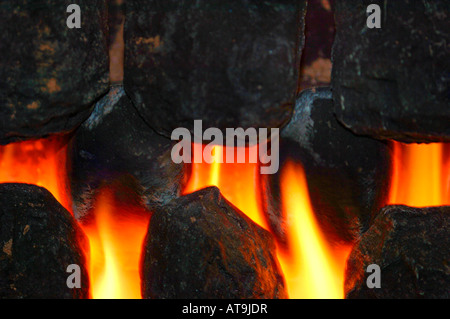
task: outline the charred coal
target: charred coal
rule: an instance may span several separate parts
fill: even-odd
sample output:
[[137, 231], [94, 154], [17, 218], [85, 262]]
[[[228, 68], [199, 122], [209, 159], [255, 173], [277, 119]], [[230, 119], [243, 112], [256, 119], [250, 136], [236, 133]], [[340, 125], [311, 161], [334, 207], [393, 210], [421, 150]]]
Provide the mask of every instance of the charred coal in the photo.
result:
[[67, 28], [66, 21], [68, 17], [67, 7], [75, 1], [68, 0], [3, 0], [0, 5], [0, 19], [2, 26], [0, 37], [0, 145], [15, 141], [44, 136], [53, 133], [68, 132], [74, 129], [88, 117], [95, 101], [107, 91], [109, 85], [107, 35], [107, 12], [105, 0], [82, 0], [75, 2], [82, 7], [82, 26], [78, 29]]
[[[337, 241], [351, 242], [369, 227], [374, 218], [385, 203], [388, 189], [388, 179], [390, 168], [390, 150], [387, 144], [370, 138], [355, 135], [340, 124], [336, 119], [333, 113], [332, 94], [330, 88], [319, 88], [305, 91], [298, 97], [292, 119], [288, 125], [281, 130], [280, 155], [280, 168], [289, 159], [303, 163], [306, 174], [311, 201], [319, 222], [330, 236], [334, 236]], [[282, 213], [280, 199], [280, 170], [279, 174], [263, 176], [263, 194], [265, 210], [273, 230], [281, 241], [285, 241], [285, 218]]]
[[[332, 85], [337, 117], [343, 124], [358, 134], [365, 134], [382, 139], [393, 139], [405, 142], [439, 142], [450, 141], [450, 56], [449, 44], [450, 40], [450, 2], [437, 0], [417, 1], [411, 0], [399, 1], [366, 0], [362, 1], [343, 0], [335, 3], [336, 37], [333, 49], [333, 58]], [[367, 24], [368, 16], [366, 12], [369, 4], [377, 4], [380, 9], [380, 28], [368, 28]]]
[[74, 136], [71, 157], [72, 162], [71, 179], [72, 190], [77, 218], [83, 217], [91, 207], [97, 191], [104, 185], [121, 181], [134, 188], [136, 193], [141, 195], [150, 211], [157, 206], [165, 204], [180, 194], [185, 178], [185, 166], [181, 164], [175, 164], [171, 159], [171, 150], [174, 143], [169, 139], [156, 134], [142, 119], [133, 107], [121, 86], [117, 86], [112, 88], [108, 95], [98, 102], [90, 118], [81, 125]]
[[287, 294], [275, 255], [275, 247], [271, 234], [254, 223], [240, 211], [224, 199], [216, 187], [210, 187], [177, 199], [153, 214], [147, 235], [142, 260], [142, 293], [145, 298], [286, 298]]
[[203, 0], [191, 2], [171, 0], [153, 0], [149, 1], [131, 0], [126, 2], [125, 42], [125, 88], [139, 112], [147, 122], [160, 133], [169, 137], [174, 128], [185, 127], [192, 130], [193, 119], [202, 119], [205, 127], [216, 127], [223, 130], [228, 127], [279, 127], [289, 120], [297, 87], [300, 58], [304, 40], [303, 29], [306, 0], [282, 0], [261, 2], [257, 0], [241, 1]]
[[[410, 298], [439, 298], [448, 299], [450, 295], [450, 271], [448, 266], [450, 253], [450, 217], [450, 207], [414, 208], [403, 206], [388, 206], [383, 209], [369, 230], [363, 235], [358, 243], [354, 248], [348, 260], [345, 283], [346, 298], [386, 298], [390, 299], [395, 298], [405, 299]], [[375, 279], [368, 278], [371, 274], [376, 275], [374, 270], [367, 272], [368, 266], [373, 264], [380, 266], [380, 288], [369, 288], [367, 284], [368, 279], [373, 283]]]
[[[88, 249], [88, 241], [84, 234], [71, 214], [59, 204], [55, 198], [45, 189], [34, 185], [18, 184], [0, 184], [0, 298], [39, 298], [76, 299], [89, 297], [89, 279], [86, 267], [86, 260], [85, 253]], [[71, 273], [67, 272], [69, 265], [78, 265], [80, 269], [80, 288], [68, 288], [67, 281]]]

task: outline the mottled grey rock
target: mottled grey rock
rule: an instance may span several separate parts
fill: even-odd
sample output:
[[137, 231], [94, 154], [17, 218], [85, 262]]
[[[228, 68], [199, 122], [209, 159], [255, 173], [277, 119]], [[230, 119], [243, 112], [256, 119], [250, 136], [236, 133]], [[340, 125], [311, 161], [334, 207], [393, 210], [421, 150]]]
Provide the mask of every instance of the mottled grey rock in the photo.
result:
[[283, 279], [276, 260], [275, 247], [271, 234], [253, 222], [241, 212], [224, 199], [216, 187], [210, 187], [180, 198], [176, 199], [153, 214], [145, 241], [141, 267], [142, 293], [144, 298], [261, 298], [287, 298]]
[[[371, 227], [361, 238], [352, 251], [347, 263], [345, 283], [346, 298], [386, 298], [391, 299], [422, 298], [431, 299], [437, 298], [448, 299], [450, 295], [450, 270], [449, 266], [450, 246], [450, 207], [414, 208], [403, 206], [389, 206], [384, 208]], [[377, 264], [381, 269], [381, 288], [368, 289], [366, 282], [368, 277], [371, 273], [365, 271], [370, 264]]]
[[[53, 298], [76, 299], [89, 297], [89, 281], [85, 254], [89, 249], [87, 238], [70, 213], [60, 205], [54, 197], [45, 189], [34, 185], [18, 184], [0, 184], [0, 298]], [[72, 274], [67, 272], [67, 267], [73, 264], [80, 266], [81, 272], [81, 288], [69, 289], [66, 284], [67, 278]]]
[[[394, 139], [406, 142], [429, 142], [450, 141], [450, 2], [437, 0], [411, 0], [399, 1], [365, 0], [361, 1], [343, 0], [335, 3], [335, 15], [337, 31], [333, 49], [333, 61], [332, 84], [337, 116], [340, 121], [356, 133], [368, 135], [383, 139]], [[369, 29], [366, 25], [367, 16], [366, 11], [368, 4], [379, 4], [382, 12], [381, 29]]]
[[[390, 148], [386, 143], [370, 138], [357, 136], [340, 124], [336, 119], [333, 113], [332, 93], [329, 88], [319, 88], [304, 91], [299, 95], [292, 118], [288, 125], [282, 129], [280, 145], [280, 168], [288, 159], [300, 162], [303, 166], [306, 174], [311, 201], [319, 223], [327, 230], [327, 236], [338, 241], [351, 242], [369, 227], [374, 218], [385, 204], [389, 189], [388, 184], [390, 173]], [[262, 176], [263, 182], [263, 205], [273, 230], [281, 241], [285, 241], [285, 217], [281, 209], [280, 190], [281, 169], [277, 174]]]
[[72, 193], [74, 200], [75, 215], [79, 218], [86, 214], [92, 206], [92, 202], [101, 186], [122, 181], [131, 187], [144, 200], [147, 207], [151, 210], [156, 206], [165, 204], [179, 195], [186, 179], [184, 164], [174, 164], [171, 158], [171, 152], [174, 142], [167, 138], [159, 135], [149, 128], [136, 111], [121, 86], [114, 86], [106, 96], [97, 103], [89, 119], [82, 124], [75, 134], [71, 149], [71, 159], [72, 167], [70, 175]]
[[304, 16], [306, 9], [306, 0], [275, 0], [271, 1], [245, 0], [223, 1], [219, 0], [181, 1], [173, 0], [130, 0], [126, 2], [125, 45], [125, 88], [139, 112], [148, 123], [160, 133], [169, 136], [174, 128], [183, 127], [193, 130], [194, 119], [203, 120], [203, 127], [216, 127], [220, 129], [240, 127], [279, 127], [289, 120], [297, 87], [300, 58], [304, 40], [303, 33]]
[[[107, 91], [109, 85], [107, 35], [107, 10], [105, 0], [3, 0], [0, 4], [0, 20], [3, 28], [0, 37], [0, 145], [15, 141], [44, 136], [54, 133], [71, 131], [89, 116], [93, 103]], [[81, 9], [81, 29], [69, 29], [65, 23], [70, 14], [66, 12], [69, 4], [78, 4]]]

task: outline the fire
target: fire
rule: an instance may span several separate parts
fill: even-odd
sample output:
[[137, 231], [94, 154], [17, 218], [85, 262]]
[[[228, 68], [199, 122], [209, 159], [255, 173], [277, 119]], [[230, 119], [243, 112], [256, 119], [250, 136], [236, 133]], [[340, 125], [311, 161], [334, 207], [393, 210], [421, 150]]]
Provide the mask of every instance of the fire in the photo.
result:
[[[211, 164], [203, 163], [192, 163], [192, 174], [184, 191], [185, 195], [210, 186], [217, 186], [221, 191], [222, 195], [226, 198], [256, 223], [262, 227], [268, 229], [267, 223], [263, 216], [260, 203], [259, 182], [259, 167], [258, 163], [224, 163], [224, 154], [226, 154], [226, 147], [218, 146], [214, 146], [213, 151], [213, 159]], [[194, 145], [193, 152], [204, 152], [201, 147]], [[246, 147], [246, 159], [251, 149]]]
[[[142, 208], [132, 203], [123, 204], [115, 200], [112, 190], [106, 188], [101, 190], [96, 200], [94, 219], [81, 225], [89, 239], [90, 245], [89, 270], [91, 293], [92, 298], [141, 298], [139, 267], [142, 243], [146, 233], [150, 215]], [[0, 147], [0, 183], [22, 183], [38, 185], [50, 191], [65, 208], [72, 212], [71, 199], [66, 167], [67, 155], [67, 139], [55, 136], [50, 138], [8, 144]]]
[[5, 146], [0, 146], [0, 183], [21, 183], [32, 184], [43, 187], [50, 191], [57, 200], [70, 212], [72, 212], [71, 201], [66, 170], [67, 150], [66, 143], [62, 137], [51, 137], [51, 138], [12, 143]]
[[302, 166], [289, 161], [283, 169], [281, 182], [281, 186], [283, 210], [287, 216], [288, 232], [288, 251], [279, 248], [278, 256], [286, 281], [290, 298], [310, 298], [333, 299], [344, 298], [344, 292], [343, 287], [345, 266], [351, 247], [341, 247], [333, 249], [327, 241], [316, 221], [310, 201], [306, 178]]
[[[302, 166], [289, 163], [283, 170], [282, 178], [283, 206], [289, 222], [289, 250], [285, 250], [278, 247], [277, 252], [279, 261], [284, 274], [290, 298], [343, 298], [344, 268], [351, 247], [344, 247], [332, 249], [315, 221], [310, 202]], [[270, 230], [261, 209], [259, 170], [259, 164], [245, 163], [223, 163], [223, 154], [227, 152], [225, 147], [215, 146], [213, 153], [214, 161], [210, 164], [192, 164], [192, 174], [184, 193], [187, 194], [209, 186], [217, 186], [225, 197], [256, 223], [265, 229]], [[201, 146], [193, 146], [194, 152], [202, 150]]]
[[129, 203], [122, 203], [115, 198], [113, 191], [109, 188], [102, 188], [97, 196], [94, 209], [90, 214], [94, 219], [83, 224], [83, 228], [89, 239], [90, 247], [89, 273], [92, 299], [142, 299], [139, 268], [141, 252], [150, 217], [144, 208]]
[[398, 142], [394, 142], [393, 174], [389, 202], [389, 204], [400, 204], [417, 207], [426, 207], [433, 206], [450, 205], [450, 145], [442, 143], [424, 144], [403, 144]]
[[449, 205], [450, 201], [450, 145], [446, 144], [444, 151], [444, 159], [445, 157], [444, 164], [444, 176], [443, 180], [444, 186], [444, 199], [446, 199], [446, 205]]
[[[287, 248], [277, 244], [277, 254], [285, 279], [290, 298], [343, 298], [344, 268], [351, 246], [339, 247], [331, 245], [316, 221], [309, 197], [305, 174], [301, 164], [288, 161], [282, 169], [281, 176], [282, 208], [287, 220]], [[89, 270], [92, 298], [142, 298], [139, 268], [143, 241], [147, 231], [150, 215], [144, 208], [133, 201], [118, 200], [113, 188], [104, 187], [99, 190], [90, 219], [83, 222], [82, 226], [89, 239], [90, 245]], [[419, 207], [450, 205], [450, 144], [439, 143], [423, 145], [415, 144], [408, 145], [394, 142], [393, 171], [389, 204], [402, 204]], [[0, 183], [22, 183], [33, 184], [47, 188], [65, 208], [72, 212], [69, 185], [66, 172], [67, 142], [61, 136], [44, 139], [14, 143], [0, 147]], [[217, 186], [225, 197], [257, 224], [270, 231], [262, 211], [260, 194], [259, 163], [223, 163], [227, 148], [214, 146], [211, 163], [192, 164], [192, 174], [183, 194], [187, 194], [208, 186]], [[204, 146], [194, 145], [194, 152], [203, 151]], [[246, 148], [247, 156], [251, 149]]]

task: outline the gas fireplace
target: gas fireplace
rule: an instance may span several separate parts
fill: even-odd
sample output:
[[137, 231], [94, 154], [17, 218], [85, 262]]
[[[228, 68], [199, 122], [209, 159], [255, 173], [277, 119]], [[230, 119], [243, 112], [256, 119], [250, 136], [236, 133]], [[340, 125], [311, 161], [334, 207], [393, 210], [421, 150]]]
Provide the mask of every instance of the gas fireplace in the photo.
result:
[[450, 298], [449, 248], [450, 182], [450, 5], [447, 1], [431, 0], [409, 5], [407, 1], [294, 0], [290, 1], [218, 0], [179, 1], [171, 0], [4, 0], [0, 5], [1, 40], [0, 79], [0, 298], [129, 299], [281, 299]]

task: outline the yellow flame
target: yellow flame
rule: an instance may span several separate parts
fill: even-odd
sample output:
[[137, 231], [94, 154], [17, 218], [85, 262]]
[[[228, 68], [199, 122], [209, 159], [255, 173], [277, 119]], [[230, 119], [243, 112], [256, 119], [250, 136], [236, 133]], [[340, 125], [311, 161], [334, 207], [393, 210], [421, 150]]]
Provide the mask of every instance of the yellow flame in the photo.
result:
[[[344, 269], [351, 247], [345, 246], [330, 248], [316, 222], [312, 210], [302, 166], [291, 163], [284, 168], [282, 176], [283, 211], [288, 217], [289, 250], [283, 250], [278, 245], [277, 254], [286, 282], [290, 298], [344, 298]], [[219, 158], [226, 152], [226, 148], [217, 147], [214, 151], [215, 161], [211, 164], [201, 163], [192, 165], [192, 173], [184, 193], [188, 194], [208, 186], [217, 186], [225, 197], [251, 219], [263, 228], [270, 231], [261, 208], [259, 170], [259, 164], [245, 163], [241, 164], [219, 163]], [[199, 148], [193, 147], [194, 151]]]
[[[95, 223], [83, 227], [89, 239], [90, 247], [90, 273], [91, 293], [93, 299], [142, 299], [141, 286], [139, 269], [142, 244], [146, 234], [149, 218], [144, 214], [140, 217], [132, 216], [123, 208], [113, 201], [112, 193], [106, 189], [102, 190], [96, 201], [94, 215], [95, 213]], [[136, 210], [136, 208], [130, 207], [129, 210]]]
[[220, 169], [220, 158], [223, 157], [222, 148], [223, 147], [215, 146], [213, 149], [213, 162], [212, 166], [211, 183], [213, 185], [218, 185], [219, 183]]
[[[201, 163], [192, 163], [192, 173], [187, 185], [184, 190], [184, 194], [188, 194], [209, 186], [217, 186], [221, 191], [222, 195], [255, 222], [263, 228], [268, 229], [267, 224], [261, 211], [260, 202], [260, 187], [258, 178], [259, 170], [258, 163], [224, 163], [223, 158], [226, 151], [226, 147], [218, 146], [214, 146], [213, 151], [213, 164]], [[202, 151], [202, 148], [194, 146], [193, 151]], [[247, 156], [251, 150], [246, 148]]]
[[287, 216], [289, 252], [279, 252], [279, 260], [286, 280], [290, 298], [299, 299], [313, 298], [328, 299], [344, 298], [343, 288], [345, 263], [350, 249], [346, 248], [340, 263], [338, 263], [317, 223], [311, 205], [306, 180], [302, 166], [289, 161], [283, 169], [281, 186], [283, 206], [283, 210]]

